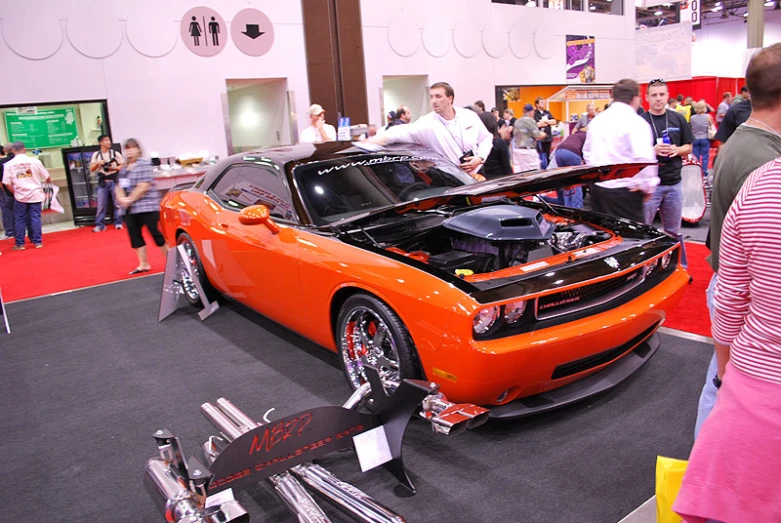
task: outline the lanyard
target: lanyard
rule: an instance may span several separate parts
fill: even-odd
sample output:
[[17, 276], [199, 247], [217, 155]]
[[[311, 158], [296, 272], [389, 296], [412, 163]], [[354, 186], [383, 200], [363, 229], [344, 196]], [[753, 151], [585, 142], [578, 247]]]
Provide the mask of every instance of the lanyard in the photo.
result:
[[[462, 153], [466, 152], [464, 149], [463, 129], [460, 122], [458, 121], [458, 117], [457, 112], [454, 121], [458, 125], [460, 133], [461, 139], [460, 144], [460, 148]], [[438, 115], [440, 119], [441, 118], [440, 122], [447, 131], [457, 146], [459, 145], [458, 141], [448, 125], [446, 124], [445, 119]]]
[[[656, 128], [654, 116], [656, 116], [649, 112], [649, 116], [651, 125], [654, 133], [654, 143], [655, 145], [660, 136]], [[669, 129], [668, 112], [669, 111], [665, 110], [665, 128], [662, 134], [664, 134]]]

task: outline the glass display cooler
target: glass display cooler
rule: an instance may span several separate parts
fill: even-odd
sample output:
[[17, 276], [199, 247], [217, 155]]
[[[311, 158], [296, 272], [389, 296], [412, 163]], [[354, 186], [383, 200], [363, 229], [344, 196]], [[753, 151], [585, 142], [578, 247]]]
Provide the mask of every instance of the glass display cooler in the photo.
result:
[[[98, 178], [96, 173], [91, 173], [89, 167], [93, 154], [101, 148], [97, 145], [67, 148], [62, 149], [63, 159], [74, 222], [77, 226], [94, 224], [97, 208], [97, 190]], [[113, 212], [113, 206], [109, 205], [106, 219], [110, 219]], [[116, 152], [121, 153], [120, 145], [115, 143], [111, 146]]]

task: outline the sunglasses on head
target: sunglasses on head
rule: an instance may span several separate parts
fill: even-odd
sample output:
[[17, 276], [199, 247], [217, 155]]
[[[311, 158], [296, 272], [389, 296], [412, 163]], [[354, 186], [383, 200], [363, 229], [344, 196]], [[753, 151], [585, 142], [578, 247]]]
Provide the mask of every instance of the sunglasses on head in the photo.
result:
[[665, 84], [666, 86], [666, 83], [664, 79], [658, 78], [660, 79], [655, 79], [651, 80], [648, 84], [649, 86], [658, 83]]

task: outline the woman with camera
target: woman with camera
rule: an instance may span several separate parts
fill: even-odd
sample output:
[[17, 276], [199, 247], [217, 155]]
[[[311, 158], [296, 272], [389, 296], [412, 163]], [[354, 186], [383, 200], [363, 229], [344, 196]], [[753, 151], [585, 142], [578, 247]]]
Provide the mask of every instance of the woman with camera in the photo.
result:
[[136, 140], [131, 138], [125, 142], [124, 150], [127, 158], [127, 165], [120, 170], [116, 196], [119, 205], [126, 210], [125, 220], [132, 247], [136, 252], [138, 259], [138, 267], [129, 273], [133, 275], [148, 272], [151, 267], [147, 259], [146, 246], [142, 233], [142, 227], [146, 227], [164, 256], [168, 253], [168, 247], [162, 234], [158, 228], [160, 196], [155, 186], [153, 167], [150, 161], [141, 157], [142, 151], [140, 146]]

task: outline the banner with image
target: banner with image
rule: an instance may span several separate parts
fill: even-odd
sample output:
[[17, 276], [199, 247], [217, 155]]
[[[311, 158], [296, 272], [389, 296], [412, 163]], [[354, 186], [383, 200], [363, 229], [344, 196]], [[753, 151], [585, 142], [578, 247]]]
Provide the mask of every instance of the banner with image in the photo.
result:
[[575, 35], [566, 35], [566, 77], [568, 83], [595, 83], [595, 37], [591, 36]]

